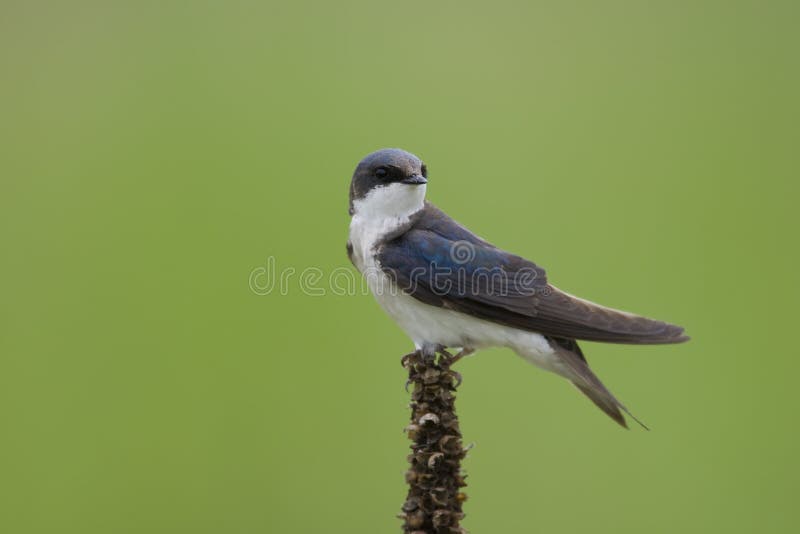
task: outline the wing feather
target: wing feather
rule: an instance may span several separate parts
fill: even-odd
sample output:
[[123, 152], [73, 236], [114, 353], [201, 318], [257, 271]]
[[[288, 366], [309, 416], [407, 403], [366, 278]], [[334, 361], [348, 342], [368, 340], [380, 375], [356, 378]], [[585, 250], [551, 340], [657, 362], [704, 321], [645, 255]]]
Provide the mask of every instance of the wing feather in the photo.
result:
[[434, 306], [444, 307], [494, 322], [551, 336], [605, 342], [639, 344], [677, 343], [688, 339], [679, 326], [605, 307], [573, 296], [549, 284], [544, 269], [521, 257], [501, 250], [474, 235], [429, 203], [424, 215], [405, 233], [383, 244], [378, 251], [378, 259], [382, 269], [406, 292], [421, 301]]

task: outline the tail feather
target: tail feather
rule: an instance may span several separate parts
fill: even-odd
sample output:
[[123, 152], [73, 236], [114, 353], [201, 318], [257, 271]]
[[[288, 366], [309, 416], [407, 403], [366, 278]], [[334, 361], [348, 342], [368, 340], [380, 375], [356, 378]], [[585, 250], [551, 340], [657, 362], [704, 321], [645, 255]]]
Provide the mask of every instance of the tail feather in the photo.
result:
[[613, 401], [613, 396], [604, 394], [577, 382], [572, 382], [575, 387], [579, 390], [612, 419], [624, 428], [628, 428], [626, 421], [616, 402]]
[[636, 417], [623, 405], [600, 383], [601, 389], [594, 387], [588, 387], [573, 381], [573, 384], [597, 406], [616, 422], [627, 430], [628, 426], [622, 412], [626, 414], [630, 417], [643, 428], [649, 431], [649, 428], [640, 420]]
[[613, 420], [623, 427], [628, 428], [623, 412], [630, 417], [646, 430], [650, 429], [637, 418], [611, 393], [591, 370], [580, 348], [575, 340], [558, 338], [548, 338], [552, 347], [556, 349], [569, 370], [568, 377], [576, 387]]

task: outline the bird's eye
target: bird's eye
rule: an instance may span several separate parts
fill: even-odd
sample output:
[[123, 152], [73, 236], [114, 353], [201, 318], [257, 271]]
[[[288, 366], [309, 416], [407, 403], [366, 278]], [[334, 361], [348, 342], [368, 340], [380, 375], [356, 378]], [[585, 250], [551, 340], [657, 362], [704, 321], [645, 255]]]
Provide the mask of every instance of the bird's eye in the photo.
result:
[[422, 164], [421, 169], [421, 173], [423, 177], [427, 178], [427, 168], [425, 164]]
[[374, 175], [378, 178], [385, 178], [388, 174], [388, 169], [385, 167], [380, 167], [376, 169]]

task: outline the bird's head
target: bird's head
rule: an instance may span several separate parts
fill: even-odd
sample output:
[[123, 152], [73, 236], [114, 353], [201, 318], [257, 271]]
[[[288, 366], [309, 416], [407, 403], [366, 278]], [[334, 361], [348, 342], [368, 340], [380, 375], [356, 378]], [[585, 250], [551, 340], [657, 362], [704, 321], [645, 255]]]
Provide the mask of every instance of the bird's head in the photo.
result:
[[418, 158], [412, 154], [399, 149], [382, 149], [367, 156], [359, 163], [354, 172], [350, 188], [350, 214], [368, 217], [399, 217], [412, 214], [422, 208], [424, 204], [427, 180], [427, 170], [425, 164]]

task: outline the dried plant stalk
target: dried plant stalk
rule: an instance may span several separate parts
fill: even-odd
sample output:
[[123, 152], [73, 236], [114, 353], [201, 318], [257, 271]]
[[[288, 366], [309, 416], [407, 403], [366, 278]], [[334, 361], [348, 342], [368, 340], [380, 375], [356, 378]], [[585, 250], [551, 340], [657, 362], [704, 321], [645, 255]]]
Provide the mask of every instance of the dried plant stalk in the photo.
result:
[[408, 495], [399, 517], [404, 520], [403, 531], [408, 534], [418, 534], [467, 533], [459, 524], [463, 518], [462, 505], [467, 496], [459, 490], [466, 485], [460, 463], [466, 454], [455, 410], [455, 391], [461, 380], [460, 375], [449, 368], [457, 359], [445, 351], [441, 351], [432, 357], [424, 356], [420, 351], [404, 356], [402, 361], [409, 373], [409, 385], [413, 385], [411, 408], [411, 423], [406, 429], [408, 437], [412, 440], [411, 453], [408, 457], [410, 466], [405, 476], [409, 487]]

